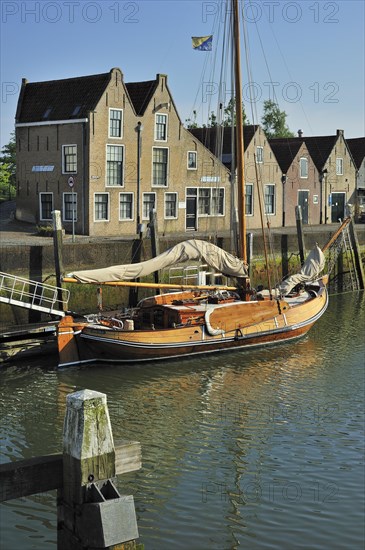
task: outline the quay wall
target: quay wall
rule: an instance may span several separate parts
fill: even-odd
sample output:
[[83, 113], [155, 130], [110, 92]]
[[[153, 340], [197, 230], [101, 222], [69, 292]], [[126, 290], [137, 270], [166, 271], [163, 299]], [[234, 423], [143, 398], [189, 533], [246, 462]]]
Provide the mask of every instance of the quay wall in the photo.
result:
[[[78, 237], [73, 244], [67, 235], [62, 250], [64, 273], [70, 273], [74, 270], [89, 269], [132, 262], [132, 241], [123, 239]], [[28, 244], [23, 242], [8, 244], [0, 244], [0, 271], [35, 281], [45, 282], [52, 285], [56, 284], [53, 239], [45, 236], [43, 244]], [[299, 264], [299, 251], [296, 231], [292, 228], [272, 231], [270, 239], [267, 243], [268, 252], [273, 251], [275, 260], [270, 265], [272, 280], [276, 282], [289, 272], [296, 271]], [[68, 285], [71, 295], [68, 309], [79, 313], [96, 312], [98, 307], [95, 285]], [[12, 307], [5, 304], [0, 304], [1, 323], [0, 328], [12, 324], [35, 322], [46, 319], [37, 312]], [[264, 250], [261, 232], [253, 230], [253, 252], [251, 277], [253, 286], [266, 283], [263, 266], [263, 258]], [[117, 309], [128, 304], [128, 289], [123, 288], [103, 287], [103, 308], [108, 309]], [[304, 228], [306, 251], [310, 250], [316, 242], [322, 245], [327, 242], [335, 230], [335, 226], [322, 226], [317, 230], [310, 227]], [[175, 239], [160, 237], [160, 253], [187, 238], [199, 238], [199, 235], [181, 234]], [[143, 240], [141, 260], [151, 258], [151, 241], [147, 238]], [[356, 225], [359, 244], [363, 251], [365, 247], [365, 225]], [[231, 250], [230, 237], [224, 236], [219, 239], [219, 245], [226, 250]], [[143, 298], [149, 292], [139, 289], [139, 298]]]

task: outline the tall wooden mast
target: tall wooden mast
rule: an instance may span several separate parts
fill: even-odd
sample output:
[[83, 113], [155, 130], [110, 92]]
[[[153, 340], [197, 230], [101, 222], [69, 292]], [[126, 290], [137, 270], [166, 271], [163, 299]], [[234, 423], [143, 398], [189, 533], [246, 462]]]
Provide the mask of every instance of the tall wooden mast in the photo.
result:
[[233, 25], [234, 47], [235, 90], [236, 126], [237, 183], [238, 193], [238, 216], [239, 254], [244, 262], [247, 263], [246, 223], [245, 208], [245, 191], [244, 168], [244, 151], [243, 128], [242, 103], [242, 85], [241, 66], [240, 43], [239, 12], [239, 0], [232, 0], [233, 6]]

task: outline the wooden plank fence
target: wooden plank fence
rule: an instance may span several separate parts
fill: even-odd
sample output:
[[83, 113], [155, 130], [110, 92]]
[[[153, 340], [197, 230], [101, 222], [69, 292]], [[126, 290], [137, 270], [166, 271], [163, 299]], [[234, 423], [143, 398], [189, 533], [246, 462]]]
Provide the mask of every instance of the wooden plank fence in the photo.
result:
[[78, 550], [107, 548], [111, 550], [130, 550], [144, 547], [137, 543], [138, 531], [133, 496], [129, 495], [120, 495], [115, 484], [115, 476], [139, 470], [141, 466], [141, 446], [139, 442], [131, 441], [118, 441], [114, 443], [105, 394], [89, 390], [68, 394], [63, 433], [63, 453], [32, 458], [0, 465], [0, 502], [57, 489], [57, 550]]

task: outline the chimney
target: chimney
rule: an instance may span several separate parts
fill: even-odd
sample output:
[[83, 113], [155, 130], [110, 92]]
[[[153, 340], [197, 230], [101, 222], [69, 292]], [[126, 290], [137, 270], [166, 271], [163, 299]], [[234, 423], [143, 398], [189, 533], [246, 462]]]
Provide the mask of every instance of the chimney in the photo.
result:
[[300, 128], [297, 133], [298, 133], [298, 137], [301, 138], [303, 137], [303, 132]]

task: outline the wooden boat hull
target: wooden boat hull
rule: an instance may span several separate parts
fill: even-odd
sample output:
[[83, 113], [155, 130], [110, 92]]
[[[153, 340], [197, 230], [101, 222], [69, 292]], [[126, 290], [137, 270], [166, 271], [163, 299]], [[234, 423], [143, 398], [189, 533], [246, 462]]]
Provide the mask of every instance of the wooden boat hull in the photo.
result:
[[[250, 323], [241, 312], [246, 307], [249, 312], [258, 303], [252, 302], [233, 304], [226, 304], [227, 316], [227, 328], [221, 326], [218, 334], [210, 334], [206, 324], [156, 330], [117, 330], [95, 324], [75, 324], [72, 318], [67, 317], [60, 322], [58, 339], [60, 360], [60, 367], [89, 362], [107, 362], [128, 363], [161, 360], [209, 353], [268, 345], [284, 342], [303, 336], [327, 309], [328, 297], [325, 286], [323, 286], [318, 295], [300, 304], [285, 308], [285, 312], [277, 308], [275, 313], [268, 313], [267, 319], [256, 315], [255, 322]], [[240, 319], [234, 319], [234, 311], [240, 307]]]

